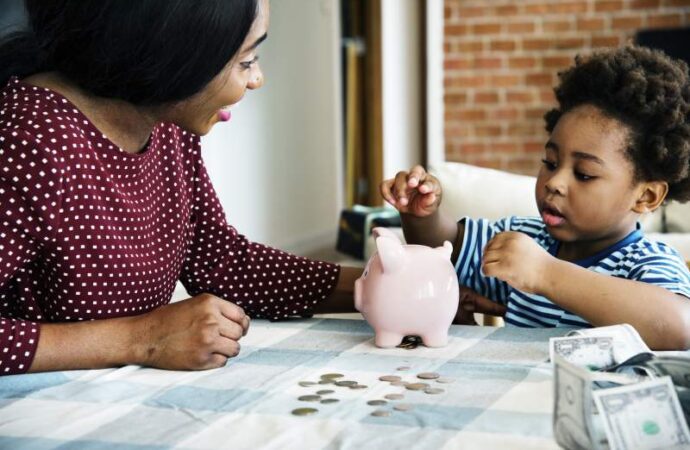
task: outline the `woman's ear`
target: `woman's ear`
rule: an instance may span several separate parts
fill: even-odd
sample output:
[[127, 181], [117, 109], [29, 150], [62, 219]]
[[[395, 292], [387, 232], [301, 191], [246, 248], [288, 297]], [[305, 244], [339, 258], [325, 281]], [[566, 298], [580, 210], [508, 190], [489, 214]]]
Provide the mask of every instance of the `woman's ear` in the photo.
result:
[[665, 181], [652, 181], [650, 182], [645, 182], [640, 185], [638, 197], [633, 207], [633, 211], [640, 214], [648, 213], [657, 209], [664, 201], [668, 193], [668, 183]]

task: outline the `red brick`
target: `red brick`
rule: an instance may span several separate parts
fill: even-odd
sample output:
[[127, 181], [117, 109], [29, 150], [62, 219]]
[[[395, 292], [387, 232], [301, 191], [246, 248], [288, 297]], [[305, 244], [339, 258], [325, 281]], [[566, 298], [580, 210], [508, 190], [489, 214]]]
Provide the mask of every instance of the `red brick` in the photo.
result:
[[602, 47], [608, 48], [613, 47], [618, 47], [621, 43], [621, 38], [618, 36], [596, 36], [592, 37], [592, 41], [591, 45], [593, 48]]
[[659, 8], [661, 4], [661, 0], [632, 0], [630, 4], [630, 9], [655, 9]]
[[470, 136], [470, 128], [466, 126], [449, 126], [447, 123], [444, 131], [444, 135], [448, 138], [466, 138]]
[[480, 137], [497, 137], [501, 136], [502, 132], [501, 127], [496, 125], [486, 125], [484, 126], [479, 126], [475, 127], [474, 132], [475, 136]]
[[690, 7], [690, 0], [664, 0], [664, 6], [671, 7], [686, 8]]
[[500, 33], [501, 29], [501, 24], [497, 23], [480, 23], [472, 25], [471, 29], [473, 34], [479, 35], [494, 34]]
[[545, 112], [545, 108], [529, 108], [525, 110], [525, 118], [528, 119], [542, 119]]
[[513, 142], [498, 142], [489, 144], [488, 149], [493, 153], [515, 154], [519, 153], [521, 149], [521, 145], [517, 143]]
[[682, 22], [682, 17], [680, 13], [676, 14], [653, 15], [648, 18], [647, 24], [649, 27], [660, 28], [673, 27], [680, 26]]
[[468, 58], [449, 58], [444, 61], [444, 70], [468, 70], [473, 68], [473, 62]]
[[460, 36], [467, 35], [469, 30], [468, 26], [464, 24], [446, 24], [444, 32], [446, 37], [453, 36]]
[[595, 12], [606, 12], [619, 11], [623, 9], [623, 2], [620, 0], [606, 0], [604, 1], [599, 1], [594, 3]]
[[509, 4], [505, 5], [495, 6], [495, 14], [500, 16], [515, 15], [518, 13], [518, 9], [517, 5], [513, 4]]
[[543, 38], [532, 38], [523, 40], [522, 47], [525, 50], [545, 50], [550, 48], [552, 43], [550, 40]]
[[572, 29], [572, 25], [570, 21], [556, 20], [558, 21], [545, 21], [542, 25], [542, 30], [547, 33], [551, 33], [569, 31]]
[[509, 87], [519, 85], [522, 81], [520, 76], [516, 75], [506, 75], [503, 74], [499, 75], [493, 75], [489, 78], [489, 82], [491, 86], [496, 87]]
[[454, 18], [455, 18], [455, 10], [456, 9], [451, 6], [444, 6], [444, 17], [445, 21], [448, 21]]
[[522, 143], [522, 151], [529, 154], [537, 153], [541, 154], [544, 150], [544, 142], [540, 141], [527, 141]]
[[577, 18], [577, 30], [582, 31], [589, 31], [602, 30], [605, 26], [605, 22], [603, 18], [597, 17], [590, 17], [586, 18]]
[[529, 122], [514, 123], [509, 124], [507, 130], [507, 135], [514, 137], [535, 137], [539, 132], [539, 125], [535, 124], [533, 120]]
[[516, 108], [500, 108], [495, 110], [488, 114], [490, 120], [517, 120], [520, 116], [520, 111]]
[[483, 41], [466, 41], [464, 42], [458, 42], [457, 47], [458, 51], [463, 52], [479, 52], [483, 50], [484, 46]]
[[451, 104], [463, 104], [467, 102], [468, 97], [466, 93], [446, 93], [444, 96], [444, 102], [446, 105]]
[[643, 20], [641, 16], [630, 16], [626, 17], [617, 17], [613, 18], [611, 24], [611, 28], [616, 29], [639, 29], [643, 24]]
[[536, 27], [534, 22], [515, 22], [507, 24], [506, 28], [509, 33], [534, 33]]
[[549, 104], [553, 104], [556, 103], [556, 98], [552, 88], [547, 90], [544, 90], [539, 93], [539, 100], [543, 103]]
[[476, 92], [474, 96], [474, 102], [482, 104], [493, 103], [498, 103], [499, 99], [498, 93], [495, 91], [487, 91], [483, 92]]
[[551, 69], [560, 69], [568, 67], [574, 62], [573, 58], [565, 56], [547, 56], [542, 58], [542, 64], [544, 68]]
[[579, 49], [585, 46], [585, 39], [578, 37], [572, 37], [570, 38], [564, 38], [556, 39], [553, 43], [553, 49]]
[[486, 111], [483, 109], [467, 109], [465, 110], [459, 111], [457, 116], [460, 120], [475, 121], [480, 121], [486, 119]]
[[550, 73], [530, 73], [525, 75], [525, 84], [529, 86], [551, 86], [553, 83], [553, 75]]
[[532, 175], [532, 176], [536, 175], [539, 166], [539, 162], [538, 158], [534, 157], [512, 157], [507, 160], [504, 170], [519, 174]]
[[546, 1], [545, 3], [541, 3], [531, 4], [525, 5], [525, 13], [530, 14], [540, 15], [545, 14], [549, 12], [550, 6]]
[[534, 101], [535, 97], [533, 93], [528, 91], [510, 91], [506, 93], [506, 98], [507, 102], [512, 103], [531, 103]]
[[485, 6], [461, 6], [458, 10], [458, 15], [460, 19], [472, 17], [478, 17], [490, 14], [490, 8]]
[[478, 69], [498, 69], [502, 67], [502, 62], [500, 58], [492, 57], [476, 57], [473, 66]]
[[587, 2], [582, 0], [578, 1], [574, 1], [561, 3], [559, 2], [549, 2], [549, 13], [556, 14], [570, 14], [583, 13], [587, 12]]
[[494, 40], [490, 42], [490, 50], [495, 51], [512, 51], [516, 49], [516, 44], [514, 40]]
[[508, 61], [508, 67], [517, 69], [532, 68], [536, 67], [538, 60], [533, 57], [511, 57]]
[[484, 153], [486, 150], [486, 146], [482, 143], [467, 143], [459, 146], [459, 154], [471, 154]]

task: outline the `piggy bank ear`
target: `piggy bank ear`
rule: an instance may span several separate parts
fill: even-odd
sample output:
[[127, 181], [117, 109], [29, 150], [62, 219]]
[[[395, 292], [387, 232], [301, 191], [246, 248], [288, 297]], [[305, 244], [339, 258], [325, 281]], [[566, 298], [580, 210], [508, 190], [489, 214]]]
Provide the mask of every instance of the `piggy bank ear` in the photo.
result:
[[450, 259], [452, 252], [453, 248], [451, 243], [450, 242], [446, 240], [441, 247], [437, 247], [436, 250], [440, 252], [446, 259]]
[[387, 237], [391, 239], [393, 239], [399, 242], [400, 240], [398, 236], [393, 232], [387, 228], [383, 227], [377, 227], [372, 230], [372, 233], [375, 239], [379, 238], [380, 237]]
[[400, 270], [404, 264], [406, 256], [404, 249], [401, 243], [397, 238], [393, 239], [386, 236], [376, 238], [376, 244], [383, 269], [383, 273], [391, 274]]

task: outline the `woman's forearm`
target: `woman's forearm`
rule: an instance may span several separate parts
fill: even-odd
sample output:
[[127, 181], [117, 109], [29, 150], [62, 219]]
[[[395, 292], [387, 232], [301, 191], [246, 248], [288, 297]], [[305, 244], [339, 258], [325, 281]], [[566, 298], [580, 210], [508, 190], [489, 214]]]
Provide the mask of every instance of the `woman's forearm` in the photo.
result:
[[317, 304], [313, 312], [316, 314], [341, 313], [357, 312], [354, 306], [354, 281], [361, 276], [364, 268], [341, 266], [336, 287], [330, 296]]
[[603, 326], [624, 323], [628, 323], [633, 326], [652, 349], [661, 350], [674, 350], [690, 348], [690, 300], [658, 286], [596, 273], [565, 261], [554, 260], [551, 265], [545, 282], [543, 291], [539, 293], [565, 309], [582, 317], [594, 326]]

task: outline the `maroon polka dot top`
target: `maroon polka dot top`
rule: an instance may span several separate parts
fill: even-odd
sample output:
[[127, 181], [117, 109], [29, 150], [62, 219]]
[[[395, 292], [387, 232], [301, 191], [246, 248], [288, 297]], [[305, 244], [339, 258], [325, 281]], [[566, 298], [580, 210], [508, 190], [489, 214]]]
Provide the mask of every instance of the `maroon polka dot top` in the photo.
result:
[[226, 222], [225, 215], [205, 169], [198, 137], [168, 123], [155, 126], [145, 151], [133, 155], [118, 148], [64, 97], [50, 90], [29, 85], [13, 77], [0, 93], [0, 375], [27, 372], [38, 344], [41, 323], [101, 319], [141, 314], [168, 303], [178, 279], [191, 295], [208, 292], [238, 304], [252, 317], [275, 319], [308, 314], [317, 302], [328, 296], [334, 288], [340, 267], [298, 257], [249, 241]]

